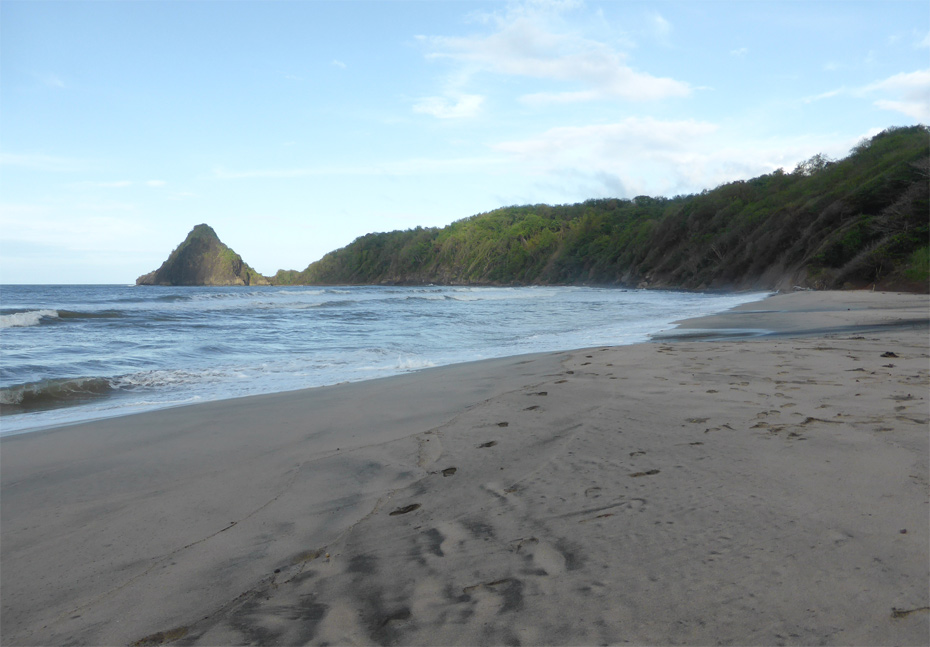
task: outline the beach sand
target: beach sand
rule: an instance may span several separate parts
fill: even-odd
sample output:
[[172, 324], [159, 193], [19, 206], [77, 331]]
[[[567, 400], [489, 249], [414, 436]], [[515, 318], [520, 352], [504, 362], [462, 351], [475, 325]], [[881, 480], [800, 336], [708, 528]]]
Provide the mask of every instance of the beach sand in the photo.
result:
[[[928, 297], [866, 292], [807, 292], [773, 297], [719, 316], [682, 323], [682, 330], [655, 343], [516, 357], [434, 369], [387, 379], [183, 407], [0, 439], [0, 636], [4, 645], [103, 644], [466, 644], [735, 644], [926, 645], [930, 640], [930, 546]], [[750, 338], [758, 329], [781, 334]]]

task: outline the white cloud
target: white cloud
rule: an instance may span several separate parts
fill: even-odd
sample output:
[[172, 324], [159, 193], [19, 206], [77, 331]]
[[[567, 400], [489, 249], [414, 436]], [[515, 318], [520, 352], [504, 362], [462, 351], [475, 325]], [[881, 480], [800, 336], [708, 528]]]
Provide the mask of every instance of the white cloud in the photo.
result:
[[865, 95], [880, 93], [887, 96], [875, 100], [874, 104], [879, 108], [903, 113], [923, 123], [930, 123], [930, 69], [907, 73], [900, 73], [862, 88], [858, 93]]
[[924, 124], [930, 123], [930, 69], [908, 73], [900, 73], [883, 80], [875, 82], [866, 86], [852, 89], [843, 87], [803, 99], [804, 104], [844, 95], [862, 98], [880, 94], [885, 96], [874, 99], [873, 103], [877, 108], [903, 113]]
[[930, 48], [930, 30], [915, 46], [918, 48]]
[[493, 147], [498, 150], [533, 157], [546, 154], [568, 152], [585, 156], [589, 153], [624, 148], [631, 152], [630, 147], [634, 147], [637, 153], [679, 149], [695, 138], [704, 136], [717, 130], [717, 125], [693, 120], [673, 121], [661, 121], [651, 118], [629, 118], [619, 123], [574, 127], [559, 127], [550, 129], [533, 139], [520, 141], [502, 142]]
[[459, 94], [449, 97], [427, 97], [422, 99], [413, 106], [414, 112], [431, 115], [442, 119], [474, 117], [479, 111], [484, 101], [484, 96], [469, 94]]
[[668, 45], [672, 29], [671, 25], [661, 14], [653, 13], [649, 17], [654, 36], [662, 44]]
[[336, 166], [327, 164], [319, 166], [270, 169], [232, 170], [221, 167], [214, 168], [213, 174], [215, 178], [223, 180], [254, 179], [286, 179], [306, 177], [345, 176], [404, 176], [442, 174], [451, 174], [484, 170], [504, 162], [503, 158], [488, 156], [483, 157], [453, 158], [449, 159], [417, 158], [365, 165]]
[[[657, 77], [634, 69], [627, 63], [625, 54], [604, 43], [586, 38], [577, 31], [561, 26], [552, 14], [564, 10], [564, 5], [551, 3], [532, 3], [513, 7], [503, 16], [494, 16], [495, 31], [491, 34], [463, 37], [418, 37], [430, 49], [426, 57], [431, 60], [448, 60], [459, 64], [472, 75], [482, 72], [583, 86], [584, 90], [544, 90], [526, 95], [523, 99], [532, 103], [582, 101], [598, 99], [649, 100], [688, 96], [693, 89], [686, 83], [670, 78]], [[667, 32], [671, 26], [657, 13], [654, 17], [654, 29]]]
[[346, 62], [345, 64], [342, 60], [334, 59], [331, 61], [331, 65], [338, 68], [342, 69], [346, 69], [347, 67]]
[[576, 188], [571, 199], [584, 199], [596, 195], [632, 198], [637, 195], [666, 196], [696, 192], [738, 179], [747, 179], [771, 172], [780, 167], [793, 168], [796, 163], [819, 151], [831, 156], [842, 156], [855, 141], [851, 139], [839, 141], [807, 134], [791, 139], [753, 141], [708, 122], [692, 120], [664, 121], [652, 118], [631, 118], [615, 123], [549, 129], [532, 138], [497, 143], [493, 149], [510, 155], [513, 163], [536, 177], [538, 187], [559, 187], [565, 196], [565, 183], [570, 179]]
[[531, 139], [497, 143], [493, 149], [511, 154], [517, 162], [536, 173], [556, 177], [568, 175], [597, 177], [602, 184], [605, 178], [613, 178], [613, 184], [624, 186], [633, 193], [666, 194], [697, 182], [700, 178], [687, 176], [696, 159], [692, 151], [702, 149], [701, 142], [719, 129], [714, 124], [692, 120], [662, 121], [652, 118], [631, 118], [616, 123], [552, 128]]
[[[124, 246], [127, 240], [144, 233], [144, 228], [133, 215], [136, 206], [118, 203], [105, 202], [101, 203], [69, 205], [53, 204], [0, 204], [0, 227], [4, 232], [5, 246], [11, 247], [13, 243], [24, 243], [59, 248], [70, 251], [110, 250], [117, 246]], [[123, 215], [100, 215], [107, 211]]]
[[116, 181], [90, 181], [74, 182], [67, 185], [76, 188], [92, 188], [115, 189], [128, 188], [133, 186], [142, 185], [153, 188], [160, 188], [166, 186], [167, 182], [160, 180], [150, 180], [143, 182], [138, 182], [130, 180], [120, 180]]
[[742, 58], [748, 54], [749, 49], [745, 47], [742, 47], [737, 49], [731, 50], [729, 53], [730, 55], [738, 58]]
[[90, 167], [90, 163], [84, 160], [41, 154], [30, 154], [0, 153], [0, 165], [52, 172], [72, 172], [85, 170]]
[[39, 77], [40, 81], [47, 87], [55, 89], [62, 89], [66, 88], [65, 83], [56, 74], [50, 73], [46, 73]]
[[841, 95], [847, 92], [847, 88], [840, 88], [835, 90], [827, 91], [812, 97], [808, 97], [803, 99], [803, 103], [810, 103], [821, 100], [830, 98]]

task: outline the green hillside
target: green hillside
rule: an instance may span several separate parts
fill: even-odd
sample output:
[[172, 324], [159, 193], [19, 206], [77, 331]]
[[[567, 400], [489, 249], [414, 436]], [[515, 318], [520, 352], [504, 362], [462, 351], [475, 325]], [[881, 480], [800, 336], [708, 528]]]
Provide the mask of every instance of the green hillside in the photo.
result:
[[846, 158], [835, 162], [817, 154], [790, 173], [779, 171], [747, 181], [733, 182], [699, 194], [672, 198], [598, 199], [572, 205], [532, 205], [507, 207], [461, 220], [443, 228], [426, 228], [365, 235], [300, 271], [279, 271], [272, 281], [278, 284], [613, 284], [693, 288], [780, 288], [799, 285], [823, 289], [871, 285], [926, 291], [928, 282], [928, 240], [930, 168], [930, 134], [925, 126], [889, 129], [862, 143]]

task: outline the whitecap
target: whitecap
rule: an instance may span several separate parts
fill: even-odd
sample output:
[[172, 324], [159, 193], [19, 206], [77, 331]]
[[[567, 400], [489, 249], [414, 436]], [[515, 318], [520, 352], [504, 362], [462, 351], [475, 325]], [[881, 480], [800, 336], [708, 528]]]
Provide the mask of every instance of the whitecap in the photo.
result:
[[42, 318], [58, 318], [59, 314], [56, 310], [38, 310], [4, 315], [0, 315], [0, 329], [15, 327], [27, 327], [39, 325]]

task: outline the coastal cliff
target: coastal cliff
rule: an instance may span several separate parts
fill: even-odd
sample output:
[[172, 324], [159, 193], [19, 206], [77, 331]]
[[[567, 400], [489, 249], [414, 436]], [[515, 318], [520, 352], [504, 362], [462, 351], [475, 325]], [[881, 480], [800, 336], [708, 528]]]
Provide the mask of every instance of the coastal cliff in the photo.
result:
[[166, 285], [205, 286], [268, 285], [269, 281], [242, 260], [241, 256], [220, 241], [214, 230], [204, 223], [196, 226], [158, 269], [136, 279], [136, 285]]

